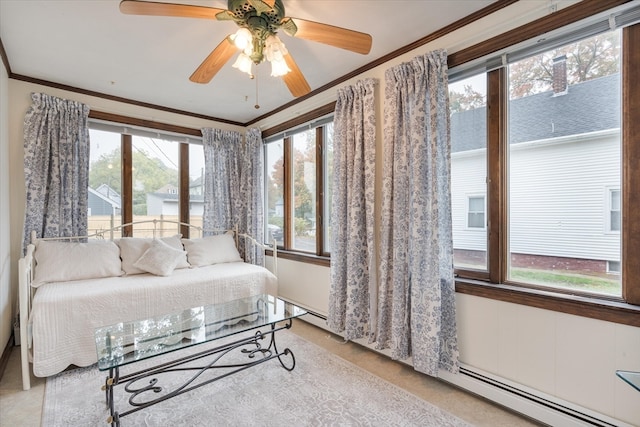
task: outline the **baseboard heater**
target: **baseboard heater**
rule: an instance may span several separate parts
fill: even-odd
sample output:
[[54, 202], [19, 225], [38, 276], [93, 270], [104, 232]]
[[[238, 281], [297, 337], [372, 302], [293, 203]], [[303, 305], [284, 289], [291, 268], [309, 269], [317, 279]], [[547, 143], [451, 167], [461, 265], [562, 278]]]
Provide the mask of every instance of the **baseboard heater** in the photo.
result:
[[477, 381], [481, 382], [500, 389], [521, 398], [571, 417], [577, 421], [586, 425], [602, 427], [615, 427], [619, 425], [608, 422], [552, 401], [510, 385], [471, 370], [467, 368], [461, 367], [460, 374], [470, 377]]
[[[607, 417], [601, 414], [594, 413], [591, 415], [577, 407], [573, 408], [569, 406], [499, 380], [488, 375], [463, 366], [460, 370], [459, 375], [451, 374], [441, 376], [442, 380], [519, 413], [543, 423], [551, 425], [592, 426], [601, 427], [610, 427], [631, 426], [612, 419], [609, 421], [602, 419]], [[326, 323], [326, 317], [307, 308], [310, 317], [305, 316], [301, 319], [329, 331]], [[386, 354], [363, 342], [353, 341], [367, 348], [387, 356]], [[464, 377], [467, 381], [460, 381]]]

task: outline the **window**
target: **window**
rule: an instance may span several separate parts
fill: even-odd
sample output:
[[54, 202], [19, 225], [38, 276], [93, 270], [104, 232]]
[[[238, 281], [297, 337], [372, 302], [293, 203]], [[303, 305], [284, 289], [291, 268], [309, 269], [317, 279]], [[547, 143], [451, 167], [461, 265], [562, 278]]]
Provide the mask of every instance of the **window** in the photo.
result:
[[468, 196], [467, 223], [467, 228], [484, 229], [485, 227], [485, 200], [484, 196]]
[[620, 193], [620, 189], [610, 189], [608, 193], [609, 197], [609, 212], [608, 231], [615, 232], [619, 232], [621, 229], [621, 214], [620, 207], [621, 209]]
[[[640, 154], [640, 148], [633, 136], [640, 132], [638, 117], [640, 77], [634, 70], [640, 69], [640, 25], [633, 5], [609, 11], [595, 3], [587, 11], [580, 5], [571, 6], [549, 19], [519, 28], [491, 41], [465, 49], [450, 58], [449, 78], [450, 86], [483, 72], [486, 77], [486, 130], [477, 126], [476, 131], [486, 135], [486, 178], [459, 178], [477, 167], [458, 168], [460, 156], [457, 125], [461, 123], [453, 107], [451, 113], [452, 161], [452, 209], [456, 290], [464, 293], [631, 325], [636, 325], [640, 295], [640, 266], [633, 261], [640, 250], [640, 237], [637, 227], [640, 203], [635, 194], [640, 182], [635, 163]], [[460, 258], [462, 237], [461, 221], [469, 221], [462, 196], [485, 194], [486, 268], [477, 268], [468, 257]], [[545, 37], [527, 40], [519, 35], [545, 29]], [[584, 60], [591, 51], [591, 60]], [[610, 30], [614, 25], [623, 29]]]
[[[179, 144], [172, 141], [155, 138], [132, 136], [132, 160], [131, 165], [133, 204], [133, 222], [160, 219], [179, 221], [179, 197], [178, 193], [179, 185]], [[179, 228], [177, 223], [171, 232], [179, 233]]]
[[[204, 170], [202, 145], [183, 143], [187, 138], [138, 129], [126, 129], [114, 124], [91, 122], [90, 127], [91, 155], [89, 185], [89, 233], [126, 223], [154, 219], [162, 219], [180, 222], [190, 222], [195, 225], [202, 225]], [[138, 228], [124, 231], [126, 235], [149, 236], [151, 231]], [[189, 233], [176, 225], [164, 233]], [[182, 168], [188, 182], [183, 184]]]
[[324, 146], [322, 151], [323, 155], [323, 170], [327, 172], [323, 174], [324, 178], [323, 186], [324, 192], [323, 201], [325, 199], [323, 216], [324, 220], [323, 234], [324, 250], [329, 253], [331, 252], [331, 230], [332, 188], [331, 184], [333, 181], [333, 138], [334, 134], [333, 129], [333, 121], [325, 125], [324, 139], [323, 137]]
[[621, 270], [621, 263], [618, 261], [607, 261], [607, 272], [609, 273], [616, 274], [620, 274]]
[[329, 119], [322, 119], [297, 129], [267, 138], [265, 146], [265, 216], [266, 230], [265, 240], [270, 243], [275, 239], [279, 247], [286, 250], [322, 256], [327, 256], [330, 248], [330, 221], [323, 227], [323, 219], [329, 217], [330, 207], [329, 203], [332, 156], [333, 124]]
[[451, 184], [454, 266], [483, 270], [487, 270], [487, 242], [485, 212], [485, 200], [487, 176], [486, 170], [487, 156], [486, 119], [487, 115], [486, 102], [486, 73], [483, 72], [464, 79], [453, 81], [449, 85], [451, 120]]
[[122, 187], [121, 138], [120, 134], [105, 131], [90, 129], [90, 158], [88, 207], [89, 205], [88, 224], [88, 233], [92, 234], [100, 230], [109, 229], [122, 224]]
[[292, 237], [291, 248], [309, 252], [315, 252], [316, 222], [316, 200], [317, 196], [316, 181], [316, 152], [315, 129], [297, 133], [292, 136], [292, 182], [291, 195], [292, 199], [290, 216], [292, 220]]
[[[621, 296], [620, 280], [600, 277], [607, 271], [607, 260], [620, 258], [620, 235], [602, 233], [602, 214], [607, 207], [602, 205], [602, 187], [611, 184], [619, 187], [621, 146], [620, 123], [620, 31], [613, 31], [561, 46], [509, 64], [508, 140], [509, 152], [508, 162], [509, 248], [509, 279], [528, 284]], [[616, 218], [611, 205], [612, 225]]]
[[205, 172], [204, 159], [204, 153], [203, 146], [199, 144], [188, 144], [189, 176], [189, 223], [196, 226], [202, 227], [203, 223], [204, 203], [204, 176]]

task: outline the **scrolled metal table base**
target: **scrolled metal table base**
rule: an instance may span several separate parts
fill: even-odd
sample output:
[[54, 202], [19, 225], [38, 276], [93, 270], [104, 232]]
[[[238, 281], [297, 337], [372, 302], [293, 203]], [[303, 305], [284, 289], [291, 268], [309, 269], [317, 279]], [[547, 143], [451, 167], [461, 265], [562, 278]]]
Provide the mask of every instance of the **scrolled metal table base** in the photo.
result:
[[[282, 352], [278, 351], [274, 334], [279, 330], [291, 328], [292, 318], [278, 328], [274, 323], [267, 332], [256, 331], [254, 335], [239, 339], [224, 345], [209, 349], [149, 368], [121, 376], [119, 367], [110, 368], [103, 388], [110, 414], [107, 421], [113, 427], [119, 427], [121, 418], [179, 395], [219, 380], [272, 359], [277, 358], [283, 368], [291, 372], [295, 367], [295, 358], [293, 353], [289, 348], [285, 348]], [[184, 383], [177, 385], [172, 385], [170, 390], [159, 385], [162, 375], [178, 371], [192, 371], [193, 375], [189, 376]], [[128, 401], [132, 408], [121, 413], [116, 410], [114, 399], [114, 388], [123, 384], [123, 391], [130, 395]], [[224, 357], [238, 351], [245, 355], [248, 360], [243, 362], [227, 364], [223, 363]], [[203, 373], [217, 369], [225, 369], [225, 372], [210, 378], [202, 379]], [[196, 360], [201, 360], [206, 362], [199, 366], [184, 366]], [[268, 347], [264, 347], [261, 341], [270, 336]], [[156, 395], [165, 391], [160, 397]]]

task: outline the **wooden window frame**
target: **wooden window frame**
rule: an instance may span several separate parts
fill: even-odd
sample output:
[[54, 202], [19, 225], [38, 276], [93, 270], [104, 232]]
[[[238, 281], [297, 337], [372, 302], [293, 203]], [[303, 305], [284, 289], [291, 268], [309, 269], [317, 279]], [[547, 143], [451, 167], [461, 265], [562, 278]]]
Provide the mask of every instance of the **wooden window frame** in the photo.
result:
[[[127, 224], [133, 222], [133, 178], [132, 169], [133, 139], [131, 134], [120, 134], [121, 138], [121, 209], [122, 223]], [[190, 223], [189, 162], [189, 143], [174, 142], [178, 144], [179, 164], [179, 221], [186, 224]], [[90, 118], [109, 121], [115, 123], [127, 124], [195, 136], [202, 136], [200, 130], [142, 120], [124, 116], [92, 110], [89, 115]], [[122, 237], [133, 237], [133, 230], [130, 225], [122, 229]], [[190, 227], [184, 225], [180, 227], [180, 232], [184, 238], [189, 238]]]
[[487, 73], [487, 146], [488, 270], [484, 272], [456, 269], [456, 292], [467, 294], [613, 322], [640, 327], [640, 263], [634, 255], [640, 251], [640, 192], [632, 190], [640, 188], [640, 135], [640, 92], [640, 75], [636, 70], [640, 69], [640, 23], [622, 29], [622, 118], [621, 146], [622, 152], [621, 191], [622, 209], [621, 252], [622, 298], [597, 296], [511, 282], [506, 278], [509, 255], [507, 248], [507, 164], [508, 154], [506, 126], [507, 86], [506, 68], [501, 68]]
[[[293, 175], [294, 171], [291, 165], [293, 161], [293, 140], [291, 136], [283, 137], [284, 181], [283, 195], [284, 201], [284, 218], [283, 245], [278, 247], [278, 257], [297, 261], [326, 266], [330, 266], [330, 253], [325, 249], [324, 228], [324, 209], [325, 203], [324, 198], [325, 192], [324, 147], [325, 125], [315, 126], [316, 172], [316, 245], [314, 253], [293, 248], [293, 210], [292, 201]], [[334, 103], [321, 108], [316, 111], [314, 116], [304, 116], [310, 121], [326, 115], [329, 108], [334, 108]], [[292, 121], [289, 128], [283, 129], [279, 127], [279, 133], [287, 129], [297, 127], [302, 123]], [[267, 132], [263, 134], [263, 138], [275, 134]]]
[[[632, 73], [640, 68], [640, 24], [622, 30], [623, 61], [622, 66], [622, 164], [621, 179], [622, 221], [621, 242], [623, 289], [622, 299], [608, 299], [566, 294], [538, 288], [528, 288], [505, 283], [507, 275], [507, 206], [506, 202], [507, 170], [506, 112], [508, 96], [506, 89], [506, 70], [502, 68], [487, 73], [487, 219], [487, 271], [456, 270], [456, 292], [465, 294], [640, 327], [640, 278], [640, 262], [632, 255], [640, 252], [640, 213], [640, 191], [631, 191], [640, 188], [640, 114], [640, 73]], [[624, 4], [631, 0], [584, 0], [575, 4], [477, 44], [448, 55], [448, 67], [451, 68], [481, 58], [522, 42], [540, 37], [550, 32]], [[265, 138], [335, 110], [335, 102], [262, 132]], [[311, 257], [283, 251], [281, 258], [329, 266], [329, 259], [325, 256], [319, 261]], [[446, 35], [444, 30], [438, 37]]]

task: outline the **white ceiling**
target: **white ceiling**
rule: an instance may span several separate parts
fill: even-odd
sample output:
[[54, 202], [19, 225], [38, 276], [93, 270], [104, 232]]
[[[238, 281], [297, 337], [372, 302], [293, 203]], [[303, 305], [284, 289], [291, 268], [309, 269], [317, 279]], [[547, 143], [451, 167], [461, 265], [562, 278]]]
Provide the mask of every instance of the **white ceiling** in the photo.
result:
[[[0, 0], [0, 38], [5, 49], [12, 75], [19, 75], [109, 95], [241, 123], [246, 123], [294, 100], [280, 78], [269, 77], [270, 66], [264, 63], [257, 67], [259, 109], [255, 109], [256, 83], [245, 74], [231, 67], [233, 59], [206, 85], [193, 83], [187, 78], [223, 38], [237, 29], [234, 22], [184, 18], [124, 15], [118, 11], [119, 0]], [[495, 0], [283, 0], [287, 16], [321, 22], [372, 34], [373, 47], [367, 56], [309, 41], [292, 38], [280, 31], [280, 36], [314, 90], [417, 40], [490, 4]], [[227, 9], [227, 2], [222, 0], [194, 1], [173, 2]]]

